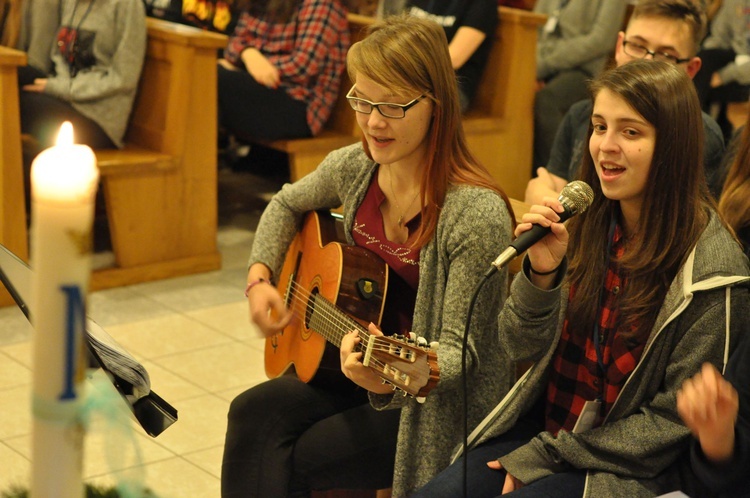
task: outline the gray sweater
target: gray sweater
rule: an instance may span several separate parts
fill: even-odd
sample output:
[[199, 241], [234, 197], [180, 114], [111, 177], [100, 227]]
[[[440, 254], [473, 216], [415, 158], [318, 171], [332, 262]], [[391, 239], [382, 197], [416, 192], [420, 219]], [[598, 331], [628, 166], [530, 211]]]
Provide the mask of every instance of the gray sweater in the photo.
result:
[[[638, 364], [625, 384], [602, 426], [577, 434], [562, 432], [555, 437], [544, 431], [527, 444], [500, 459], [502, 466], [522, 482], [530, 482], [570, 468], [588, 469], [584, 497], [624, 496], [631, 497], [654, 496], [686, 486], [680, 475], [687, 475], [677, 462], [679, 455], [687, 455], [690, 436], [688, 429], [681, 423], [676, 411], [676, 393], [683, 381], [698, 372], [703, 362], [710, 361], [721, 370], [728, 357], [731, 335], [739, 332], [742, 321], [750, 320], [749, 277], [748, 261], [739, 245], [719, 222], [714, 214], [712, 219], [670, 287]], [[470, 447], [508, 431], [546, 390], [548, 371], [560, 336], [569, 290], [560, 286], [545, 292], [533, 286], [524, 273], [514, 279], [509, 298], [499, 318], [502, 338], [512, 360], [532, 360], [536, 362], [515, 385], [506, 397], [471, 434]]]
[[[724, 0], [720, 9], [711, 24], [711, 35], [704, 40], [702, 45], [704, 49], [712, 49], [717, 48], [734, 50], [735, 54], [750, 56], [750, 43], [748, 39], [747, 25], [750, 20], [750, 0]], [[744, 85], [750, 84], [750, 61], [739, 64], [733, 61], [717, 71], [722, 80], [723, 84], [734, 82]]]
[[[511, 220], [503, 200], [495, 193], [482, 188], [462, 186], [450, 188], [442, 208], [435, 236], [420, 251], [419, 283], [413, 319], [413, 331], [430, 341], [439, 341], [438, 358], [441, 379], [422, 404], [399, 395], [371, 395], [371, 403], [378, 409], [402, 407], [392, 496], [401, 497], [423, 485], [449, 464], [451, 450], [462, 440], [462, 407], [460, 390], [461, 346], [469, 301], [476, 286], [492, 261], [510, 242]], [[333, 152], [310, 174], [293, 184], [285, 185], [271, 201], [261, 217], [250, 257], [250, 263], [263, 262], [278, 276], [288, 245], [295, 235], [305, 212], [315, 209], [333, 208], [343, 204], [347, 240], [352, 244], [351, 233], [354, 218], [377, 167], [364, 153], [361, 145], [357, 144]], [[511, 368], [499, 343], [496, 319], [507, 293], [507, 274], [503, 272], [488, 280], [479, 296], [472, 318], [468, 345], [469, 405], [469, 425], [474, 427], [504, 395], [511, 382]]]
[[[62, 0], [62, 5], [57, 0], [27, 0], [24, 4], [24, 11], [21, 35], [19, 39], [20, 49], [27, 51], [29, 64], [49, 74], [45, 93], [70, 103], [78, 112], [96, 122], [118, 147], [122, 147], [124, 137], [136, 92], [145, 55], [146, 41], [145, 9], [141, 0]], [[70, 24], [76, 29], [96, 33], [91, 48], [95, 62], [92, 67], [81, 70], [72, 78], [68, 64], [61, 54], [56, 43], [56, 35], [60, 26]], [[81, 21], [90, 5], [90, 10]]]
[[[537, 49], [537, 79], [541, 80], [549, 78], [564, 70], [579, 69], [593, 76], [603, 69], [604, 65], [614, 49], [617, 34], [622, 25], [627, 4], [626, 0], [537, 0], [534, 7], [534, 12], [544, 14], [558, 19], [554, 30], [549, 30], [549, 24], [540, 28]], [[566, 4], [563, 9], [559, 11], [561, 4]]]

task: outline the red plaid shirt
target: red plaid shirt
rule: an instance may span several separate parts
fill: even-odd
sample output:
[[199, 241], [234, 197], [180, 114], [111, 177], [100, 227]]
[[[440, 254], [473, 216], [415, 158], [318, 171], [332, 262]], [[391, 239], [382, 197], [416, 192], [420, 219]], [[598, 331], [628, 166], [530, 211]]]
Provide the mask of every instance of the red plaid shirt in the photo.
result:
[[[611, 250], [611, 255], [604, 286], [599, 318], [599, 343], [605, 374], [601, 374], [592, 330], [576, 330], [566, 315], [561, 335], [553, 360], [547, 391], [546, 418], [546, 430], [555, 435], [561, 430], [572, 431], [586, 401], [601, 400], [601, 410], [597, 425], [605, 417], [614, 403], [622, 387], [639, 360], [646, 342], [624, 338], [618, 331], [618, 295], [628, 282], [618, 272], [619, 268], [615, 261], [624, 254], [624, 242], [619, 224], [615, 229]], [[571, 288], [568, 299], [569, 303], [575, 298], [575, 289]]]
[[342, 73], [345, 67], [346, 55], [350, 43], [348, 23], [345, 9], [335, 0], [302, 0], [299, 10], [287, 24], [271, 23], [243, 12], [225, 50], [224, 57], [235, 66], [242, 67], [241, 54], [245, 48], [256, 48], [280, 71], [280, 87], [293, 99], [305, 102], [307, 106], [307, 122], [313, 135], [319, 133], [328, 118], [337, 99]]

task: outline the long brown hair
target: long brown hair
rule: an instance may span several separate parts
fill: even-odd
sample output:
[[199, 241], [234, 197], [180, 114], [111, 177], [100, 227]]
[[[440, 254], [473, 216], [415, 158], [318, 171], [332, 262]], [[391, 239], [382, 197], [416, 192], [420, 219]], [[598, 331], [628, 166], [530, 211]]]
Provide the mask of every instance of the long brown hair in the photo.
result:
[[727, 175], [719, 201], [719, 212], [734, 231], [737, 232], [750, 225], [750, 115], [744, 127], [736, 155]]
[[[642, 337], [650, 331], [669, 286], [708, 222], [708, 207], [714, 206], [706, 184], [702, 161], [704, 140], [701, 110], [694, 85], [685, 72], [670, 64], [657, 61], [636, 60], [604, 73], [591, 83], [590, 90], [593, 99], [605, 88], [621, 98], [656, 129], [656, 140], [636, 233], [629, 235], [624, 256], [617, 261], [626, 277], [627, 283], [620, 295], [620, 329], [624, 334]], [[591, 208], [583, 215], [570, 220], [568, 228], [571, 236], [569, 282], [576, 287], [575, 297], [570, 304], [569, 316], [580, 330], [592, 330], [600, 307], [599, 298], [607, 266], [608, 227], [614, 217], [619, 217], [619, 202], [605, 198], [603, 194], [591, 154], [585, 153], [579, 177], [593, 188], [595, 195]]]
[[[427, 243], [435, 232], [439, 215], [449, 186], [464, 184], [480, 186], [493, 190], [503, 197], [513, 221], [513, 212], [507, 196], [485, 167], [481, 165], [468, 148], [462, 125], [456, 76], [450, 62], [447, 40], [443, 29], [434, 22], [406, 15], [389, 17], [371, 26], [367, 37], [350, 48], [347, 58], [347, 65], [350, 78], [355, 82], [358, 73], [365, 75], [376, 83], [396, 94], [409, 95], [422, 94], [433, 102], [433, 116], [427, 138], [428, 150], [424, 172], [420, 187], [420, 195], [422, 202], [422, 221], [414, 246], [420, 247]], [[362, 140], [365, 151], [370, 155], [366, 140]]]

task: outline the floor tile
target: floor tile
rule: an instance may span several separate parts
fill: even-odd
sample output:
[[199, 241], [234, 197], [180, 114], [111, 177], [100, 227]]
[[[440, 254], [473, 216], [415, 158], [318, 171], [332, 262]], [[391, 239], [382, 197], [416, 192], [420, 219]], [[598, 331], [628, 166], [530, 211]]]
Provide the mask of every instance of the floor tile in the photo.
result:
[[17, 486], [27, 488], [29, 484], [31, 465], [29, 460], [5, 444], [0, 442], [0, 472], [0, 491], [7, 490], [12, 486]]
[[229, 406], [229, 402], [212, 395], [202, 396], [179, 402], [176, 407], [179, 412], [179, 420], [156, 438], [159, 444], [179, 455], [223, 445], [225, 436], [227, 415]]
[[263, 356], [263, 352], [244, 344], [233, 342], [230, 343], [186, 353], [161, 358], [155, 361], [166, 369], [189, 380], [197, 385], [210, 392], [215, 392], [266, 379]]
[[99, 291], [90, 295], [87, 304], [87, 313], [90, 318], [107, 330], [109, 326], [154, 318], [174, 313], [174, 310], [142, 294], [133, 291], [130, 286]]
[[149, 360], [142, 360], [142, 364], [149, 374], [152, 390], [159, 396], [172, 405], [182, 400], [204, 395], [210, 392], [199, 386], [189, 378], [185, 378], [166, 369], [154, 362]]
[[106, 329], [109, 334], [128, 351], [148, 359], [153, 359], [168, 355], [185, 352], [230, 342], [231, 338], [181, 314], [175, 314], [137, 322], [112, 326]]
[[223, 452], [223, 445], [183, 455], [183, 458], [192, 463], [216, 477], [220, 478]]
[[0, 390], [0, 425], [0, 440], [3, 441], [9, 438], [31, 434], [31, 390], [29, 385], [4, 390]]
[[0, 351], [1, 351], [11, 358], [30, 369], [32, 366], [32, 342], [29, 340], [26, 341], [0, 347]]
[[250, 321], [247, 301], [244, 300], [233, 303], [191, 311], [186, 313], [186, 315], [222, 333], [262, 350], [264, 348], [265, 340], [256, 325]]
[[184, 312], [200, 308], [233, 302], [244, 299], [242, 292], [238, 290], [237, 285], [232, 285], [222, 280], [219, 271], [212, 272], [135, 285], [130, 287], [135, 291], [156, 301], [178, 312]]
[[28, 320], [16, 306], [0, 307], [0, 346], [2, 346], [27, 341], [31, 338], [31, 334], [33, 330]]
[[27, 385], [31, 383], [31, 372], [30, 368], [17, 361], [12, 357], [0, 350], [0, 390], [15, 387]]

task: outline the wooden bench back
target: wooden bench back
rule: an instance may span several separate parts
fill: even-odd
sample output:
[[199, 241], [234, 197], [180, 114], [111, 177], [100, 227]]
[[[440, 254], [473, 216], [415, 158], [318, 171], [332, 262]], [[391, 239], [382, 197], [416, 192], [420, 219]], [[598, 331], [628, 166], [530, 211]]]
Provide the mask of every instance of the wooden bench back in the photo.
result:
[[[498, 7], [499, 22], [494, 34], [494, 42], [484, 71], [471, 107], [476, 114], [491, 116], [495, 118], [512, 117], [529, 111], [525, 108], [526, 100], [516, 95], [518, 83], [517, 75], [524, 74], [524, 68], [532, 61], [536, 61], [536, 44], [524, 44], [528, 38], [523, 32], [531, 26], [535, 29], [544, 22], [545, 16], [523, 10], [504, 7]], [[533, 88], [529, 88], [527, 92], [533, 92]]]
[[[126, 138], [126, 142], [154, 150], [172, 154], [178, 157], [185, 150], [186, 142], [195, 138], [187, 135], [186, 131], [190, 125], [188, 116], [196, 111], [185, 107], [185, 103], [200, 102], [200, 98], [211, 98], [209, 94], [202, 97], [191, 93], [196, 89], [196, 80], [203, 78], [201, 74], [194, 73], [194, 51], [209, 48], [217, 50], [226, 45], [226, 36], [152, 18], [147, 18], [148, 40], [146, 57], [132, 114], [130, 119]], [[216, 106], [211, 104], [207, 108], [212, 109]], [[205, 119], [214, 120], [212, 115]]]

